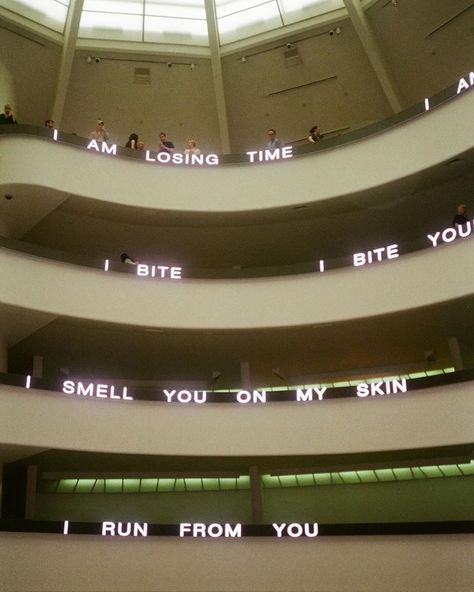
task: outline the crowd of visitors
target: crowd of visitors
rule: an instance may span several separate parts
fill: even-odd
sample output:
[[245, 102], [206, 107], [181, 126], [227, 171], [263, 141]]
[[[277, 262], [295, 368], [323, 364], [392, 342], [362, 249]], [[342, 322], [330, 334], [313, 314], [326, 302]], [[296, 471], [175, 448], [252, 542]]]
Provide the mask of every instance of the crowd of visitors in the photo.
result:
[[[100, 143], [109, 141], [110, 135], [105, 126], [104, 120], [98, 118], [95, 128], [88, 134], [88, 138]], [[166, 132], [159, 132], [159, 145], [158, 152], [167, 152], [171, 154], [176, 150], [175, 145], [172, 141], [168, 140]], [[283, 143], [277, 136], [276, 130], [273, 127], [267, 130], [268, 139], [266, 145], [266, 149], [278, 149], [282, 147]], [[137, 133], [131, 133], [124, 147], [134, 150], [145, 150], [145, 145]], [[4, 113], [0, 113], [0, 124], [16, 124], [17, 122], [13, 115], [12, 109], [10, 104], [5, 104], [4, 109]], [[307, 139], [311, 143], [315, 143], [323, 139], [320, 127], [316, 125], [309, 130], [310, 134]], [[187, 146], [184, 151], [185, 154], [193, 154], [200, 155], [202, 151], [198, 148], [196, 139], [187, 139]], [[53, 119], [47, 119], [44, 123], [45, 127], [51, 130], [55, 129], [55, 123]]]

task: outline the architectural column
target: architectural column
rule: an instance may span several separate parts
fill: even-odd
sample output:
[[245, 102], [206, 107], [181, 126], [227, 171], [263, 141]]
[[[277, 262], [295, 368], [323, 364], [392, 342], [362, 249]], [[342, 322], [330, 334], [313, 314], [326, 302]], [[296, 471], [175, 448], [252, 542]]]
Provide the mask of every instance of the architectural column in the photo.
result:
[[240, 363], [241, 379], [241, 388], [247, 390], [251, 388], [250, 368], [249, 363], [250, 362], [245, 361], [241, 361]]
[[4, 335], [0, 334], [0, 373], [8, 373], [8, 348], [7, 341]]
[[55, 122], [55, 127], [60, 127], [63, 115], [65, 102], [74, 58], [79, 27], [84, 0], [71, 0], [68, 12], [65, 28], [60, 66], [57, 81], [55, 98], [51, 117]]
[[458, 339], [455, 337], [450, 337], [448, 340], [448, 344], [451, 356], [455, 370], [463, 370], [464, 368], [461, 352]]
[[32, 371], [32, 376], [35, 378], [43, 378], [43, 356], [39, 355], [35, 355], [33, 356]]
[[217, 111], [222, 153], [230, 153], [230, 144], [226, 105], [221, 62], [217, 20], [215, 5], [213, 0], [205, 0], [206, 13], [210, 51], [211, 55], [211, 62]]
[[259, 470], [257, 466], [251, 466], [249, 470], [250, 482], [251, 493], [252, 515], [252, 520], [254, 524], [262, 523], [263, 519], [263, 511], [262, 488], [260, 475]]
[[32, 465], [28, 466], [26, 476], [26, 486], [25, 509], [25, 519], [30, 520], [34, 519], [35, 513], [36, 496], [37, 482], [37, 477], [38, 473], [37, 466]]
[[367, 55], [387, 99], [393, 111], [398, 114], [402, 109], [401, 100], [393, 82], [389, 74], [381, 51], [359, 0], [343, 0], [349, 16]]

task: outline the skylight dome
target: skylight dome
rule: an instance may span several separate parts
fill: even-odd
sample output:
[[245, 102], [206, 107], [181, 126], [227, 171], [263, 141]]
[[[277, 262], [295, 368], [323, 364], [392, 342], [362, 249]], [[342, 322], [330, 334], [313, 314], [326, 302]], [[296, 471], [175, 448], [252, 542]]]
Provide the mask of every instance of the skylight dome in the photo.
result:
[[[87, 41], [87, 46], [95, 45], [100, 46], [100, 42], [113, 43], [150, 43], [201, 48], [209, 46], [206, 0], [84, 0], [77, 39]], [[255, 36], [274, 33], [278, 34], [284, 27], [301, 23], [305, 25], [311, 20], [344, 8], [344, 0], [213, 0], [217, 19], [217, 32], [220, 45], [225, 46], [236, 42], [255, 41]], [[14, 18], [19, 16], [57, 33], [63, 34], [69, 8], [75, 5], [69, 0], [5, 0], [4, 7]]]
[[206, 14], [203, 0], [85, 0], [79, 31], [79, 38], [162, 43], [169, 43], [189, 45], [208, 45]]
[[221, 45], [242, 39], [291, 24], [321, 15], [344, 7], [344, 0], [215, 0]]
[[69, 5], [69, 0], [6, 0], [4, 7], [13, 13], [17, 14], [42, 25], [59, 33], [63, 33]]

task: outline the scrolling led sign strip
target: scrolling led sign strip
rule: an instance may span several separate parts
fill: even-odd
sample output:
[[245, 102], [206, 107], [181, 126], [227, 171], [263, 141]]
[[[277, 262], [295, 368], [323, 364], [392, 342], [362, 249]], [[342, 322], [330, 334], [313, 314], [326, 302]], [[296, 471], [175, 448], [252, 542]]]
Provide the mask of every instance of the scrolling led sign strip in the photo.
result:
[[245, 405], [259, 405], [279, 402], [318, 403], [328, 399], [353, 398], [369, 400], [370, 399], [389, 398], [420, 390], [470, 381], [474, 379], [474, 368], [458, 371], [450, 368], [443, 370], [434, 370], [404, 378], [397, 377], [359, 381], [352, 385], [347, 384], [310, 385], [287, 387], [272, 387], [249, 390], [214, 390], [182, 388], [162, 388], [157, 385], [139, 385], [122, 381], [118, 383], [113, 381], [81, 379], [51, 379], [0, 373], [0, 384], [33, 389], [52, 391], [72, 399], [108, 399], [114, 401], [127, 401], [140, 400], [170, 404], [191, 405], [199, 405], [211, 403], [231, 403]]
[[[398, 244], [392, 244], [385, 246], [379, 247], [366, 251], [351, 254], [352, 267], [362, 267], [381, 262], [400, 258], [400, 248]], [[426, 235], [430, 247], [435, 248], [443, 244], [449, 244], [460, 238], [468, 238], [474, 231], [474, 220], [468, 220], [465, 224], [447, 228]], [[142, 278], [148, 278], [176, 280], [182, 279], [183, 267], [173, 266], [138, 263], [136, 265], [136, 276]], [[322, 273], [333, 267], [324, 259], [319, 259], [318, 264], [318, 268], [314, 270]], [[110, 271], [110, 260], [106, 258], [104, 266], [105, 271]], [[337, 267], [341, 267], [340, 263]]]
[[261, 524], [184, 522], [177, 524], [150, 524], [146, 522], [119, 522], [105, 521], [97, 523], [93, 522], [72, 522], [67, 520], [60, 522], [24, 520], [0, 519], [0, 532], [26, 532], [59, 534], [65, 536], [86, 534], [107, 537], [119, 537], [132, 540], [149, 537], [170, 537], [204, 539], [202, 538], [223, 539], [237, 539], [251, 537], [269, 537], [279, 539], [314, 539], [327, 536], [407, 535], [422, 534], [430, 535], [464, 533], [474, 533], [474, 521], [383, 523], [330, 524], [308, 523], [283, 523]]
[[244, 390], [228, 393], [209, 392], [205, 390], [169, 389], [160, 389], [153, 393], [142, 391], [132, 395], [126, 386], [117, 386], [112, 384], [69, 380], [63, 381], [61, 391], [67, 395], [76, 395], [80, 397], [108, 399], [128, 401], [142, 399], [181, 404], [200, 404], [220, 402], [232, 402], [242, 404], [263, 404], [274, 401], [283, 400], [292, 400], [296, 402], [306, 402], [321, 401], [326, 398], [337, 398], [343, 396], [354, 396], [361, 398], [389, 395], [394, 395], [408, 392], [408, 379], [400, 379], [363, 383], [349, 388], [347, 393], [342, 394], [340, 388], [329, 389], [324, 386], [314, 386], [307, 388], [300, 388], [290, 391], [269, 392], [263, 389]]
[[368, 400], [381, 397], [389, 398], [417, 390], [469, 381], [474, 378], [474, 368], [460, 371], [432, 371], [431, 376], [377, 380], [373, 379], [350, 386], [340, 386], [308, 385], [279, 390], [265, 389], [222, 391], [214, 391], [173, 388], [161, 388], [153, 386], [126, 386], [105, 381], [77, 380], [68, 379], [61, 381], [11, 375], [0, 375], [0, 383], [23, 387], [54, 391], [72, 398], [90, 399], [107, 399], [115, 401], [124, 401], [143, 400], [168, 404], [197, 405], [212, 403], [235, 403], [243, 405], [259, 405], [278, 402], [317, 403], [328, 399], [355, 398]]

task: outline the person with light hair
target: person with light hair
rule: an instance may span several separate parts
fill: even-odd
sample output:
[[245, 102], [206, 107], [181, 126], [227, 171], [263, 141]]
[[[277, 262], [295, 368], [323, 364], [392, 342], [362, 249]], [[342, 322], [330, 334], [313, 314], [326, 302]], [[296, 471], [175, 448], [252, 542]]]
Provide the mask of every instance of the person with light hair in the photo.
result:
[[104, 121], [101, 119], [99, 119], [94, 130], [89, 133], [89, 139], [94, 140], [100, 143], [108, 141], [110, 137], [108, 131], [106, 130]]
[[0, 113], [0, 124], [8, 125], [11, 124], [17, 124], [16, 120], [13, 116], [12, 109], [10, 104], [5, 104], [4, 109], [4, 113]]
[[197, 147], [197, 143], [196, 140], [192, 139], [188, 139], [187, 142], [187, 147], [184, 152], [186, 154], [194, 154], [199, 155], [201, 154], [201, 150]]

